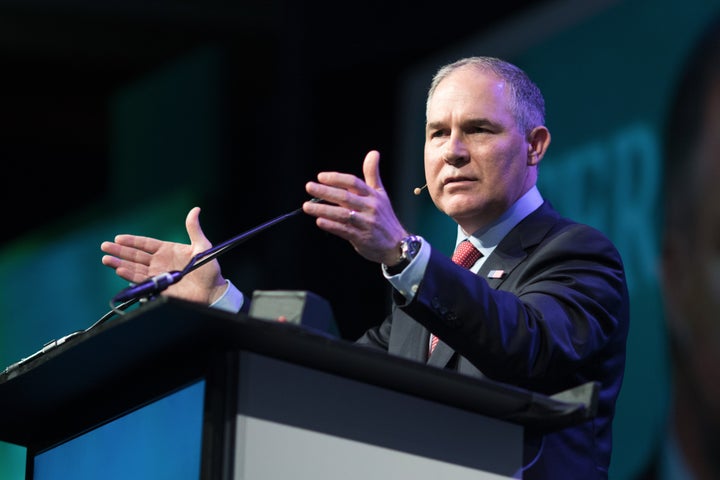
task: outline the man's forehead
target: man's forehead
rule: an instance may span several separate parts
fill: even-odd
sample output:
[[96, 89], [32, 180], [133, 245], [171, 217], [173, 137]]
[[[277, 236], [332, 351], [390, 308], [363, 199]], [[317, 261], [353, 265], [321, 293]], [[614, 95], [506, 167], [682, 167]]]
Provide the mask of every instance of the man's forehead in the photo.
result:
[[473, 97], [488, 95], [503, 96], [507, 93], [508, 87], [506, 81], [491, 71], [481, 70], [475, 67], [465, 66], [451, 73], [439, 82], [430, 100], [431, 103], [438, 100], [444, 100], [456, 98]]
[[463, 111], [468, 115], [485, 116], [482, 112], [488, 109], [504, 109], [507, 105], [508, 96], [507, 83], [495, 75], [482, 72], [476, 71], [472, 72], [454, 72], [439, 83], [428, 103], [428, 117], [447, 114], [450, 108], [458, 112]]

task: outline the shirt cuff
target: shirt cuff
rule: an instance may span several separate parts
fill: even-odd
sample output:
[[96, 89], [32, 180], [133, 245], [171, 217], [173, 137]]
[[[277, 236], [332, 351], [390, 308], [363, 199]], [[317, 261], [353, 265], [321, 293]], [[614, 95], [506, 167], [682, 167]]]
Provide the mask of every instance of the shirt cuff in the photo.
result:
[[414, 259], [397, 275], [389, 275], [383, 265], [381, 268], [385, 277], [397, 291], [401, 293], [408, 301], [412, 300], [417, 292], [420, 283], [424, 276], [430, 258], [431, 248], [428, 242], [423, 238], [420, 250]]
[[228, 280], [226, 278], [226, 282], [228, 287], [224, 293], [214, 302], [209, 307], [214, 308], [232, 313], [239, 313], [244, 303], [244, 294]]

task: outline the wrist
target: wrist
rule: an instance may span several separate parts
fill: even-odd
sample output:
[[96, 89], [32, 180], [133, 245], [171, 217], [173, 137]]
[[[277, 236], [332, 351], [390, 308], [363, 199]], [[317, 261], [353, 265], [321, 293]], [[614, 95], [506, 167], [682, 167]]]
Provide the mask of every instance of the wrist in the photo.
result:
[[397, 248], [398, 254], [397, 260], [392, 264], [384, 264], [385, 270], [389, 275], [396, 275], [402, 272], [412, 261], [417, 255], [422, 245], [422, 238], [415, 235], [407, 235], [399, 243]]
[[208, 304], [211, 305], [216, 302], [225, 295], [229, 287], [229, 281], [223, 278], [221, 278], [215, 282], [208, 293]]

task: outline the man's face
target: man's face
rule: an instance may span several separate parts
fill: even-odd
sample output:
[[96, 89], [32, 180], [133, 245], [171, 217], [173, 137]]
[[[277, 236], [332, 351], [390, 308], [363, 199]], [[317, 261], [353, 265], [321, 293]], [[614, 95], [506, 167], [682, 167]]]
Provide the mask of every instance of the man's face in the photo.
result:
[[476, 67], [467, 66], [453, 72], [438, 85], [428, 105], [424, 156], [426, 178], [430, 195], [438, 208], [451, 217], [469, 234], [496, 219], [535, 183], [537, 173], [525, 133], [520, 131], [512, 114], [507, 105], [509, 95], [506, 83], [493, 74], [479, 71]]

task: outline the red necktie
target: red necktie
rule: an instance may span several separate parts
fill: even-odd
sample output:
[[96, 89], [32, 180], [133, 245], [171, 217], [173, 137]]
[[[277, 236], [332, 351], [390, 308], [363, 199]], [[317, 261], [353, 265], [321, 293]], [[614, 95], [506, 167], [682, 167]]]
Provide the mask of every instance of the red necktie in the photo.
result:
[[463, 240], [457, 247], [452, 257], [453, 262], [468, 269], [472, 267], [482, 255], [480, 251], [468, 240]]
[[[470, 268], [482, 257], [482, 253], [468, 240], [464, 240], [457, 246], [452, 258], [453, 262], [465, 268]], [[431, 354], [436, 346], [439, 339], [433, 334], [431, 334], [430, 339], [429, 354]]]

